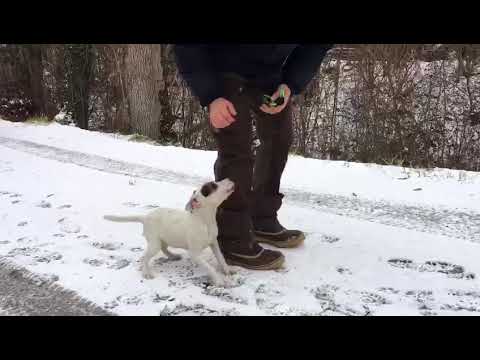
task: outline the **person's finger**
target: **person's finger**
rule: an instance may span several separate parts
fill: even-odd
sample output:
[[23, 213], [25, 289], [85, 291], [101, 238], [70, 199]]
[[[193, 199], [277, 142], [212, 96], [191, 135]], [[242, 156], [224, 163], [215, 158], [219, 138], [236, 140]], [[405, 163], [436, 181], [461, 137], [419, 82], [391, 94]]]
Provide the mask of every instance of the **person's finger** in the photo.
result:
[[269, 107], [265, 105], [261, 105], [263, 106], [259, 108], [264, 112], [272, 115], [277, 114], [284, 110], [286, 106], [286, 102], [285, 104], [280, 106], [274, 107]]
[[276, 99], [280, 97], [280, 91], [278, 88], [271, 97], [272, 102], [275, 102]]
[[267, 113], [271, 110], [268, 109], [270, 108], [265, 105], [261, 105], [259, 108], [264, 112]]
[[227, 105], [227, 109], [229, 112], [231, 116], [236, 116], [237, 114], [236, 110], [233, 104], [234, 103], [228, 102], [225, 104]]
[[223, 118], [228, 124], [229, 125], [235, 121], [235, 118], [232, 116], [227, 108], [224, 108], [221, 113], [223, 117]]
[[272, 107], [271, 114], [276, 114], [280, 113], [283, 109], [282, 107], [278, 106], [273, 108]]
[[221, 119], [220, 124], [221, 122], [221, 127], [223, 128], [227, 127], [231, 124], [227, 117], [226, 116], [222, 116]]
[[275, 109], [266, 105], [262, 105], [260, 108], [262, 111], [268, 114], [274, 114], [273, 109]]

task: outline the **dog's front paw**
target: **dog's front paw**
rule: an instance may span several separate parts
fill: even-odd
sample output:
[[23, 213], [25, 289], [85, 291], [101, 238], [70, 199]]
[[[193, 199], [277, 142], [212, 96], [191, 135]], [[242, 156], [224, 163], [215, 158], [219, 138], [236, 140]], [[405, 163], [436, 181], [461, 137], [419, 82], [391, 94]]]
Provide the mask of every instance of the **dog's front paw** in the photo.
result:
[[224, 283], [224, 287], [227, 288], [231, 288], [237, 286], [237, 284], [235, 280], [231, 278], [225, 278]]
[[227, 279], [223, 277], [219, 277], [219, 276], [212, 279], [214, 285], [218, 287], [226, 287], [226, 285]]
[[214, 282], [215, 286], [219, 287], [230, 288], [235, 286], [235, 282], [231, 279], [226, 277], [220, 277], [214, 280]]
[[237, 270], [230, 266], [226, 266], [225, 268], [224, 266], [224, 270], [223, 268], [225, 274], [228, 275], [232, 275], [236, 273], [237, 271]]

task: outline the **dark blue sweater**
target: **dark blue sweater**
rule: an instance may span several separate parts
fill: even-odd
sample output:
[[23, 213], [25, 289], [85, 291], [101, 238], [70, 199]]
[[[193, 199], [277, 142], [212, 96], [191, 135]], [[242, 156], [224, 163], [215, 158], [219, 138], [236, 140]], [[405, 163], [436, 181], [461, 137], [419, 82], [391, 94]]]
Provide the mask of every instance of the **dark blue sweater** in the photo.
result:
[[181, 74], [194, 93], [199, 99], [202, 106], [206, 106], [215, 99], [223, 96], [220, 74], [229, 72], [237, 74], [251, 81], [266, 93], [271, 95], [281, 83], [288, 84], [293, 94], [298, 94], [303, 91], [315, 74], [328, 50], [332, 47], [332, 44], [310, 44], [306, 45], [292, 44], [244, 44], [222, 45], [196, 45], [175, 45], [175, 52], [178, 66]]

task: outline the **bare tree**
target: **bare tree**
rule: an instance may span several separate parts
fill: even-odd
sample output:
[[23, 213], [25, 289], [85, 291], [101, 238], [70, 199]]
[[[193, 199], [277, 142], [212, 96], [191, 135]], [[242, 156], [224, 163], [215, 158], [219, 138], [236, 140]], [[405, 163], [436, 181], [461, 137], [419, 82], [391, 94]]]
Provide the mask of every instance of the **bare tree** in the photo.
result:
[[165, 85], [163, 77], [162, 64], [162, 47], [158, 44], [151, 45], [141, 44], [128, 44], [126, 52], [125, 65], [126, 88], [128, 107], [128, 111], [132, 130], [138, 133], [154, 139], [160, 138], [161, 133], [161, 129], [160, 125], [162, 113], [162, 106], [159, 96]]
[[29, 80], [28, 94], [32, 100], [33, 108], [33, 114], [37, 116], [42, 116], [47, 115], [47, 102], [46, 91], [44, 85], [43, 76], [42, 53], [42, 45], [38, 44], [27, 44], [22, 46], [22, 51], [23, 59], [25, 63]]
[[[480, 46], [476, 44], [373, 44], [338, 44], [329, 53], [305, 93], [295, 99], [294, 114], [294, 140], [292, 151], [309, 157], [412, 166], [430, 167], [435, 166], [476, 170], [480, 170]], [[53, 45], [22, 49], [23, 45], [7, 45], [0, 53], [0, 112], [11, 118], [25, 118], [30, 116], [33, 98], [37, 109], [47, 104], [39, 86], [41, 82], [58, 109], [63, 109], [74, 118], [79, 126], [108, 131], [135, 132], [160, 141], [191, 148], [215, 149], [215, 142], [206, 126], [207, 114], [178, 74], [170, 44], [154, 45], [89, 45], [91, 51], [86, 51], [86, 44]], [[29, 59], [30, 70], [26, 68], [25, 58]], [[23, 100], [10, 102], [11, 96]]]

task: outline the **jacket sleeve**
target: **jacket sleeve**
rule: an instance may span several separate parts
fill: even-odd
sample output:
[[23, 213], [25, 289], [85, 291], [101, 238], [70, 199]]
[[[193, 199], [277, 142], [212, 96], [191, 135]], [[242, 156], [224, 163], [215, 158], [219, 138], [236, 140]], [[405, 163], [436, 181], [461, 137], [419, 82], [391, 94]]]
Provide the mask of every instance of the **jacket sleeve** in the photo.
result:
[[320, 66], [326, 54], [330, 48], [332, 48], [333, 44], [310, 44], [308, 45], [301, 45], [296, 48], [288, 58], [283, 68], [283, 82], [288, 85], [294, 95], [301, 93], [312, 79]]
[[175, 45], [174, 49], [177, 63], [180, 73], [191, 89], [194, 95], [198, 97], [202, 106], [207, 106], [215, 99], [222, 96], [222, 88], [220, 84], [218, 73], [215, 70], [211, 60], [208, 45], [197, 45]]

